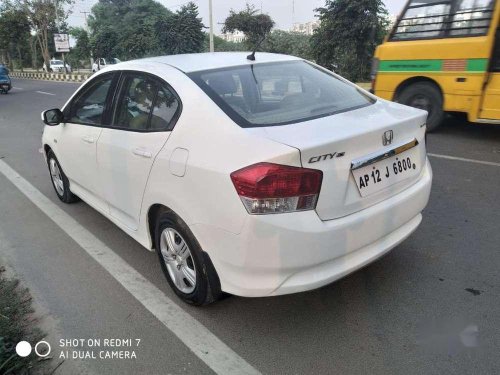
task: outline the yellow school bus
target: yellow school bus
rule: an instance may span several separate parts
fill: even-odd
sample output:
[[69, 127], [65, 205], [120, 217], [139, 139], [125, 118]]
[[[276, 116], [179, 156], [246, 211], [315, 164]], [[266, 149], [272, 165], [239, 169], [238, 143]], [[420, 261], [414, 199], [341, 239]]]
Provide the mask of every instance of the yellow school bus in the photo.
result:
[[427, 127], [428, 131], [434, 130], [441, 122], [446, 112], [464, 112], [470, 122], [500, 124], [500, 28], [499, 24], [500, 0], [409, 0], [393, 28], [382, 45], [377, 48], [372, 68], [372, 90], [377, 96], [427, 110], [429, 114]]

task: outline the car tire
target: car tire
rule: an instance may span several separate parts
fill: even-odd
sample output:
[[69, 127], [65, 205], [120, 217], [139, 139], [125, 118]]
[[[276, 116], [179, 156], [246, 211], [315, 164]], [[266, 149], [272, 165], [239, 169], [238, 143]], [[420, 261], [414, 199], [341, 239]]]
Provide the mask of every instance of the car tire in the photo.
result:
[[58, 197], [62, 202], [70, 204], [76, 202], [80, 199], [70, 191], [70, 186], [69, 181], [67, 177], [64, 173], [58, 161], [53, 152], [50, 150], [47, 155], [47, 162], [51, 178], [52, 184], [56, 193]]
[[397, 101], [402, 104], [409, 105], [409, 106], [426, 110], [429, 114], [427, 120], [427, 132], [431, 132], [437, 129], [444, 119], [443, 100], [442, 94], [434, 84], [427, 82], [417, 82], [405, 88], [398, 97]]
[[164, 210], [158, 216], [155, 229], [155, 246], [163, 273], [174, 292], [185, 302], [194, 305], [206, 305], [216, 301], [221, 297], [220, 281], [216, 271], [207, 253], [203, 251], [198, 242], [186, 224], [176, 215], [172, 211]]

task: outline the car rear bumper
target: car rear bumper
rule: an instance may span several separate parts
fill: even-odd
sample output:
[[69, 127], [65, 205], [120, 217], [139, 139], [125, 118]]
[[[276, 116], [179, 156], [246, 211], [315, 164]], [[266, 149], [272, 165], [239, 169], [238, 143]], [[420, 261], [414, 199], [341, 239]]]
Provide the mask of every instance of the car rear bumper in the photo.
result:
[[287, 214], [255, 216], [249, 215], [240, 234], [233, 234], [211, 225], [195, 224], [190, 227], [204, 250], [209, 254], [221, 280], [222, 290], [236, 295], [254, 297], [287, 294], [314, 289], [330, 283], [370, 263], [386, 253], [407, 238], [418, 226], [421, 221], [421, 212], [428, 202], [432, 179], [432, 171], [428, 160], [418, 181], [402, 192], [384, 201], [363, 210], [341, 218], [327, 221], [321, 221], [315, 211], [310, 211]]

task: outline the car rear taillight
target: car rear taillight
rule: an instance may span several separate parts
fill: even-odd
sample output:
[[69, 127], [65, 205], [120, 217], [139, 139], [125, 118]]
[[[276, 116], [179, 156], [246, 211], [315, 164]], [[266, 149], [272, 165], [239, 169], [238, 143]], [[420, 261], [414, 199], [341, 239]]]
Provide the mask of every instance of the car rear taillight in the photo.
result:
[[323, 173], [317, 170], [281, 165], [269, 163], [258, 163], [236, 171], [231, 174], [232, 181], [245, 207], [250, 214], [263, 214], [282, 213], [315, 209], [321, 186]]

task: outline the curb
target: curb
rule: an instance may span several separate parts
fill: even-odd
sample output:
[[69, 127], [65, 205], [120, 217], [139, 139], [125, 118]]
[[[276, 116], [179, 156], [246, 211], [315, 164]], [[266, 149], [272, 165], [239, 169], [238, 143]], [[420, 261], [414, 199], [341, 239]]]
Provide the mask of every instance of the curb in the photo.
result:
[[78, 82], [83, 82], [89, 78], [91, 74], [71, 74], [49, 73], [25, 72], [11, 72], [10, 76], [14, 78], [29, 79], [33, 79], [55, 81]]

